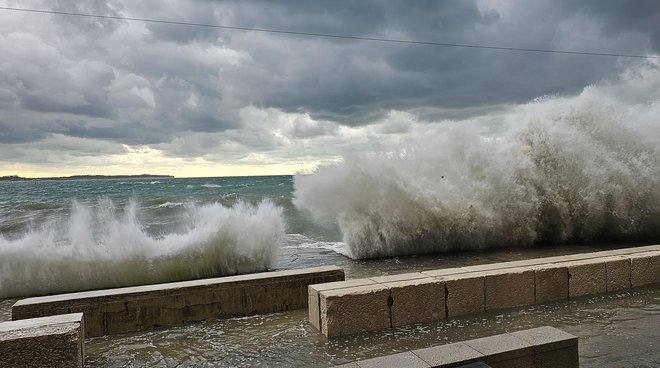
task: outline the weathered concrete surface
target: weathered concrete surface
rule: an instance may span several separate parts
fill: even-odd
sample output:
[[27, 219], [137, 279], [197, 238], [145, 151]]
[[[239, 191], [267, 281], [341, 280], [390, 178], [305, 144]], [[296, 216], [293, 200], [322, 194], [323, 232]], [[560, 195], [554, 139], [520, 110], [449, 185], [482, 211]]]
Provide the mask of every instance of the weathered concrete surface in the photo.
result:
[[609, 259], [612, 259], [605, 262], [606, 268], [606, 288], [608, 293], [629, 289], [631, 288], [631, 261], [628, 257], [622, 256], [615, 256]]
[[[416, 272], [405, 274], [373, 277], [369, 279], [353, 280], [358, 284], [385, 285], [390, 291], [390, 327], [449, 318], [491, 310], [512, 308], [590, 295], [623, 290], [633, 287], [660, 282], [660, 245], [561, 256]], [[411, 286], [422, 282], [432, 284], [429, 278], [444, 282], [444, 303], [445, 313], [432, 301], [440, 299], [439, 289], [425, 290]], [[310, 322], [322, 330], [323, 311], [310, 290]], [[348, 282], [334, 284], [332, 288], [353, 286]], [[379, 329], [372, 325], [361, 332]], [[339, 315], [332, 318], [341, 319]]]
[[423, 349], [413, 350], [412, 352], [423, 360], [432, 367], [453, 367], [479, 361], [485, 361], [485, 356], [468, 345], [463, 342], [443, 345]]
[[0, 323], [0, 367], [84, 367], [84, 330], [82, 326], [82, 312], [73, 314], [59, 315], [15, 321], [4, 322]]
[[343, 336], [365, 331], [377, 330], [391, 327], [389, 308], [389, 290], [386, 286], [378, 284], [328, 290], [319, 292], [320, 304], [320, 316], [321, 332], [327, 337]]
[[606, 293], [606, 267], [604, 262], [592, 259], [568, 262], [566, 264], [569, 276], [569, 298], [573, 298], [588, 295]]
[[485, 295], [485, 310], [504, 309], [534, 304], [535, 300], [534, 275], [534, 271], [524, 268], [510, 268], [479, 273], [484, 275]]
[[308, 290], [308, 317], [310, 322], [316, 329], [321, 330], [320, 317], [320, 305], [319, 292], [328, 290], [345, 288], [357, 286], [362, 286], [376, 283], [374, 280], [364, 278], [366, 279], [357, 279], [342, 281], [331, 282], [320, 284], [309, 285]]
[[535, 276], [535, 303], [540, 304], [560, 300], [564, 300], [568, 298], [569, 289], [568, 284], [568, 271], [567, 267], [559, 265], [547, 264], [549, 265], [541, 265], [530, 267], [534, 270]]
[[514, 332], [510, 334], [534, 346], [534, 368], [553, 368], [557, 367], [568, 368], [577, 368], [579, 364], [578, 347], [578, 338], [561, 330], [547, 326], [537, 328]]
[[505, 368], [560, 368], [578, 368], [578, 339], [574, 336], [552, 327], [546, 326], [537, 328], [492, 336], [451, 344], [443, 345], [354, 362], [341, 366], [349, 368], [358, 368], [377, 367], [381, 368], [418, 367], [449, 368], [484, 362], [490, 367]]
[[390, 307], [391, 319], [391, 327], [397, 327], [417, 323], [441, 320], [445, 319], [445, 282], [432, 278], [425, 278], [423, 279], [414, 279], [399, 281], [388, 282], [383, 284], [390, 290], [391, 303]]
[[458, 275], [451, 275], [440, 278], [445, 281], [446, 289], [446, 299], [447, 317], [453, 317], [482, 312], [485, 310], [484, 277], [470, 277]]
[[655, 251], [651, 252], [630, 255], [631, 263], [631, 281], [632, 287], [636, 287], [646, 285], [660, 283], [660, 251]]
[[487, 364], [492, 365], [499, 362], [509, 362], [517, 364], [516, 360], [521, 358], [532, 357], [534, 353], [534, 345], [517, 338], [510, 334], [502, 334], [466, 341], [465, 343], [472, 348], [481, 353], [485, 356], [485, 360]]
[[416, 355], [411, 352], [406, 352], [365, 360], [356, 362], [360, 368], [371, 368], [394, 367], [419, 368], [428, 368], [432, 367]]
[[209, 279], [75, 293], [24, 299], [17, 302], [12, 308], [12, 319], [16, 320], [55, 314], [84, 312], [85, 336], [90, 337], [140, 330], [156, 326], [174, 326], [202, 320], [259, 314], [305, 308], [308, 302], [308, 285], [343, 280], [344, 276], [343, 270], [334, 266], [323, 266], [306, 269], [269, 272]]

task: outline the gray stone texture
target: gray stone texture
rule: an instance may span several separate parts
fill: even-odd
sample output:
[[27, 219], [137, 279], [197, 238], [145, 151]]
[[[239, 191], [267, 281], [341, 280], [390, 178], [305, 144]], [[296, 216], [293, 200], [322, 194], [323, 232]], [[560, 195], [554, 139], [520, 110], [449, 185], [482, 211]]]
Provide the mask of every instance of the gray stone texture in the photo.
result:
[[334, 266], [324, 266], [306, 269], [271, 272], [162, 284], [103, 290], [24, 299], [17, 302], [12, 308], [12, 319], [23, 319], [55, 314], [84, 312], [85, 336], [90, 337], [141, 330], [156, 326], [175, 326], [197, 321], [219, 318], [225, 318], [306, 308], [308, 304], [308, 285], [343, 280], [344, 276], [343, 270]]
[[631, 260], [627, 257], [619, 256], [617, 257], [611, 257], [611, 260], [606, 261], [606, 288], [608, 293], [629, 289], [631, 288], [631, 281], [630, 277], [631, 273]]
[[534, 267], [535, 279], [535, 303], [540, 304], [560, 300], [564, 300], [568, 298], [569, 289], [568, 284], [568, 272], [567, 268], [563, 266], [549, 264], [551, 265], [540, 265]]
[[485, 284], [485, 310], [505, 309], [528, 305], [533, 305], [535, 301], [534, 271], [522, 268], [509, 268], [505, 269], [486, 272], [484, 276]]
[[569, 298], [573, 298], [588, 295], [606, 293], [606, 268], [605, 263], [596, 259], [590, 259], [588, 260], [574, 261], [566, 263], [569, 275]]
[[390, 289], [391, 305], [390, 310], [392, 327], [397, 327], [417, 323], [441, 320], [445, 319], [445, 282], [432, 278], [424, 278], [393, 282], [383, 284]]
[[636, 287], [640, 286], [660, 283], [660, 251], [653, 251], [640, 254], [631, 255], [631, 281], [632, 287]]
[[390, 367], [423, 368], [428, 368], [432, 367], [420, 358], [411, 352], [400, 353], [356, 362], [360, 368], [377, 368]]
[[0, 367], [84, 367], [84, 331], [81, 313], [75, 313], [0, 323]]
[[486, 356], [462, 342], [443, 345], [411, 351], [416, 355], [433, 367], [454, 367], [473, 362], [484, 361]]
[[328, 337], [333, 337], [388, 328], [391, 326], [388, 302], [389, 290], [386, 286], [379, 284], [374, 284], [341, 289], [326, 290], [319, 293], [320, 300], [321, 332]]
[[460, 277], [460, 274], [455, 276], [447, 276], [442, 278], [445, 282], [447, 293], [446, 299], [447, 313], [447, 317], [453, 317], [482, 312], [485, 310], [484, 277]]

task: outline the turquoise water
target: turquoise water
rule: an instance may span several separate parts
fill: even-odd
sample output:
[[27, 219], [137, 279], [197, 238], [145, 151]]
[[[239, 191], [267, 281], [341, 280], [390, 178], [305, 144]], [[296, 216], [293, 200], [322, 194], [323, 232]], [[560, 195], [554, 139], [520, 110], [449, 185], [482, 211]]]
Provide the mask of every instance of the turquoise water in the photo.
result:
[[12, 297], [182, 280], [270, 270], [277, 267], [278, 255], [282, 247], [321, 247], [341, 249], [340, 235], [336, 228], [316, 225], [292, 205], [293, 181], [291, 176], [268, 176], [262, 177], [202, 178], [180, 179], [170, 178], [0, 182], [0, 297]]

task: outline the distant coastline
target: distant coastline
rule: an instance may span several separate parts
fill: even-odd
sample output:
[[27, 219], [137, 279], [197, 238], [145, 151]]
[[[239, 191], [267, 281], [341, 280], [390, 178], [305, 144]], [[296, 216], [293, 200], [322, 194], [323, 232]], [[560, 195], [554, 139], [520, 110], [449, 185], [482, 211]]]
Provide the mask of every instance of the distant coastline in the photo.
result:
[[169, 175], [138, 174], [140, 175], [76, 175], [72, 176], [52, 177], [33, 178], [29, 178], [21, 177], [16, 175], [4, 176], [0, 176], [0, 181], [35, 181], [58, 180], [89, 180], [112, 179], [141, 179], [147, 178], [151, 179], [166, 178], [175, 178], [171, 175]]

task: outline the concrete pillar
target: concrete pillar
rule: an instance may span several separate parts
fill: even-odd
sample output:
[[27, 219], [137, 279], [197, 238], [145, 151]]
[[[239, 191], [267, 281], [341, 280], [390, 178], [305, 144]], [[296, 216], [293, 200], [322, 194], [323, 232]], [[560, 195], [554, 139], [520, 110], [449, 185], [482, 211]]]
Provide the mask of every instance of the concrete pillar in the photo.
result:
[[0, 367], [49, 367], [82, 368], [84, 364], [84, 339], [83, 316], [81, 312], [72, 314], [56, 315], [52, 316], [5, 322], [0, 323]]
[[320, 318], [321, 332], [328, 337], [342, 336], [367, 331], [389, 328], [391, 324], [389, 309], [389, 290], [386, 286], [378, 284], [328, 290], [319, 292], [320, 306]]
[[390, 303], [391, 323], [392, 327], [398, 327], [416, 323], [442, 320], [446, 318], [445, 313], [445, 282], [432, 278], [424, 278], [422, 279], [412, 279], [388, 282], [383, 284], [390, 290]]

